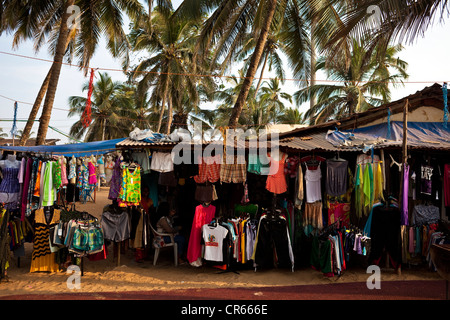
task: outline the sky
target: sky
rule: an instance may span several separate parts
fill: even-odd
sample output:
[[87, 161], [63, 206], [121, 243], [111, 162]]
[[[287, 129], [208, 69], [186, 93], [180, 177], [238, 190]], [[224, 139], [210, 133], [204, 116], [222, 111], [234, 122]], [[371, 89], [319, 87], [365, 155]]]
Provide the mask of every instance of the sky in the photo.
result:
[[[398, 55], [409, 64], [408, 71], [410, 77], [402, 88], [392, 89], [392, 101], [400, 99], [435, 83], [450, 82], [450, 70], [448, 62], [448, 52], [450, 52], [450, 44], [447, 40], [450, 33], [450, 21], [445, 24], [436, 24], [425, 33], [424, 37], [418, 38], [413, 44], [404, 44], [405, 49]], [[32, 106], [21, 102], [33, 103], [44, 79], [51, 65], [50, 62], [40, 61], [7, 55], [0, 53], [0, 120], [11, 120], [14, 116], [14, 100], [18, 101], [17, 119], [27, 120]], [[86, 96], [88, 92], [82, 92], [82, 87], [89, 79], [75, 66], [63, 66], [60, 77], [55, 99], [50, 125], [62, 132], [68, 134], [73, 123], [78, 120], [76, 117], [68, 118], [68, 97], [73, 96]], [[22, 42], [17, 49], [12, 49], [12, 36], [3, 34], [0, 38], [0, 51], [45, 59], [52, 60], [45, 47], [35, 54], [32, 41]], [[121, 64], [119, 60], [115, 60], [107, 51], [103, 41], [90, 63], [93, 68], [121, 69]], [[69, 139], [63, 135], [49, 128], [47, 138], [61, 139], [59, 143], [68, 143]], [[291, 94], [298, 90], [296, 81], [287, 80], [283, 88], [284, 92]], [[0, 127], [11, 139], [10, 131], [12, 127], [12, 121], [0, 121]], [[123, 81], [127, 79], [121, 71], [107, 71], [115, 81]], [[32, 137], [36, 136], [38, 129], [38, 121], [32, 128]], [[213, 103], [205, 103], [201, 108], [213, 108]], [[17, 126], [19, 130], [24, 128], [26, 122], [19, 122]], [[300, 106], [300, 111], [305, 111], [308, 105]], [[285, 78], [292, 79], [288, 69]], [[182, 0], [175, 0], [174, 7]], [[325, 78], [318, 76], [318, 82]], [[41, 112], [39, 112], [36, 119], [39, 119]], [[9, 100], [3, 97], [11, 98], [13, 101]]]

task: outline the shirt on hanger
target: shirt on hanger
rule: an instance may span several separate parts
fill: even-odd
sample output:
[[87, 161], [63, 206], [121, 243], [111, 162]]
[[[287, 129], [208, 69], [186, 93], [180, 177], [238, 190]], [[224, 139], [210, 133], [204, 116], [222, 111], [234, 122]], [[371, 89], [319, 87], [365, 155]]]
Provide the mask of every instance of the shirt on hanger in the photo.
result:
[[204, 259], [210, 261], [223, 261], [223, 239], [228, 235], [228, 230], [224, 227], [220, 225], [214, 226], [210, 226], [206, 223], [202, 228], [202, 233], [205, 244]]

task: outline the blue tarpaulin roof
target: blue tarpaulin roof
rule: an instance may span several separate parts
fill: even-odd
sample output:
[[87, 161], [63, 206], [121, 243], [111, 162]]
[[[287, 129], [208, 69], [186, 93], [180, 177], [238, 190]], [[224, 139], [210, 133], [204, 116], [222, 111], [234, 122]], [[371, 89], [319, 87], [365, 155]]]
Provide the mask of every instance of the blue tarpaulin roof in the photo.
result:
[[105, 153], [113, 151], [116, 149], [116, 144], [126, 139], [127, 138], [120, 138], [111, 140], [71, 144], [57, 145], [33, 146], [0, 146], [0, 150], [6, 150], [20, 152], [42, 153], [46, 153], [54, 155], [63, 155], [69, 157], [73, 155], [77, 157], [82, 156], [88, 156], [92, 155]]
[[[389, 128], [387, 123], [383, 123], [375, 125], [344, 131], [335, 130], [335, 131], [330, 130], [326, 135], [326, 140], [337, 147], [347, 148], [362, 147], [372, 145], [375, 147], [400, 146], [403, 140], [403, 122], [399, 121], [394, 121], [390, 123], [390, 138], [389, 135]], [[442, 122], [408, 122], [407, 135], [407, 143], [408, 147], [444, 149], [450, 149], [450, 123], [446, 129]]]

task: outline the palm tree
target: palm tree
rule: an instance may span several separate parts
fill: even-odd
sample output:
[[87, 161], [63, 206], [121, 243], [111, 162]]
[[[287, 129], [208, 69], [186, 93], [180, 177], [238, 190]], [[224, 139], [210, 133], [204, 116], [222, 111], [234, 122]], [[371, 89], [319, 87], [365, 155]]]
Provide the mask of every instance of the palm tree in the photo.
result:
[[321, 33], [320, 38], [324, 44], [324, 48], [329, 52], [333, 52], [342, 51], [342, 47], [346, 45], [346, 39], [350, 36], [365, 40], [370, 34], [369, 43], [369, 47], [372, 48], [378, 47], [378, 52], [380, 56], [384, 56], [385, 52], [394, 41], [398, 43], [410, 42], [411, 43], [419, 37], [424, 35], [427, 30], [431, 27], [437, 17], [442, 24], [444, 21], [444, 14], [449, 12], [450, 4], [447, 0], [423, 0], [409, 1], [387, 0], [328, 0], [327, 6], [323, 6], [323, 0], [309, 0], [310, 6], [320, 8], [313, 14], [323, 20], [332, 19], [330, 12], [326, 12], [326, 7], [333, 6], [344, 8], [341, 15], [342, 24], [336, 25], [334, 29]]
[[[13, 0], [4, 2], [2, 9], [2, 21], [0, 32], [7, 31], [14, 31], [14, 37], [13, 46], [17, 46], [21, 41], [31, 38], [35, 40], [35, 49], [39, 50], [43, 44], [47, 42], [46, 37], [49, 37], [50, 45], [49, 49], [54, 58], [54, 61], [47, 76], [42, 85], [29, 118], [29, 123], [24, 130], [24, 136], [28, 136], [31, 125], [35, 118], [41, 102], [45, 96], [44, 105], [41, 117], [36, 144], [42, 144], [45, 139], [58, 83], [62, 63], [65, 55], [71, 62], [74, 55], [80, 59], [80, 67], [86, 71], [100, 39], [100, 35], [104, 34], [107, 38], [107, 47], [115, 57], [123, 55], [127, 53], [128, 46], [125, 33], [122, 29], [122, 11], [134, 19], [143, 13], [143, 8], [138, 0], [110, 0], [94, 2], [83, 0], [73, 0], [59, 1], [55, 0], [37, 1], [27, 1]], [[71, 5], [76, 5], [80, 10], [79, 25], [73, 24], [69, 27], [74, 17], [70, 11]]]
[[284, 109], [283, 113], [279, 114], [276, 121], [277, 123], [294, 125], [295, 124], [304, 124], [304, 114], [297, 108], [296, 108], [289, 107]]
[[166, 133], [169, 134], [172, 127], [173, 117], [173, 110], [181, 110], [183, 106], [183, 100], [188, 93], [191, 104], [198, 105], [200, 97], [198, 85], [209, 86], [214, 86], [213, 80], [209, 77], [197, 77], [192, 73], [197, 72], [203, 75], [203, 65], [208, 63], [206, 59], [200, 60], [194, 53], [194, 46], [199, 31], [200, 20], [191, 20], [178, 16], [173, 15], [172, 12], [164, 11], [154, 8], [152, 22], [153, 27], [150, 31], [150, 24], [143, 20], [135, 22], [129, 37], [135, 51], [144, 51], [150, 55], [143, 59], [133, 70], [133, 81], [138, 81], [139, 92], [153, 91], [150, 100], [154, 108], [159, 108], [159, 115], [156, 133], [161, 131], [165, 108], [167, 107]]
[[[95, 82], [93, 88], [91, 109], [92, 107], [92, 122], [87, 128], [83, 126], [83, 122], [81, 117], [85, 110], [86, 106], [86, 97], [76, 96], [69, 97], [69, 104], [70, 108], [69, 117], [76, 115], [80, 115], [80, 120], [73, 124], [70, 131], [70, 135], [77, 139], [81, 139], [85, 134], [84, 142], [94, 141], [107, 140], [128, 136], [135, 121], [132, 117], [135, 112], [133, 102], [134, 92], [126, 85], [120, 82], [113, 81], [107, 73], [99, 73], [99, 80]], [[82, 91], [87, 91], [90, 83], [86, 83]]]
[[324, 70], [327, 74], [329, 79], [338, 84], [318, 84], [301, 89], [294, 94], [294, 98], [298, 105], [307, 101], [312, 94], [319, 98], [314, 107], [305, 113], [305, 117], [311, 117], [314, 123], [327, 121], [331, 117], [340, 118], [346, 115], [357, 113], [390, 101], [391, 97], [389, 85], [397, 86], [402, 85], [402, 81], [408, 78], [406, 71], [407, 63], [396, 56], [403, 48], [399, 45], [389, 47], [384, 57], [380, 61], [377, 50], [368, 52], [365, 46], [355, 39], [352, 46], [349, 65], [347, 68], [347, 57], [343, 55], [335, 57], [331, 62], [327, 62], [327, 58], [319, 58], [317, 66], [317, 70]]
[[266, 125], [266, 124], [276, 122], [279, 115], [283, 113], [285, 108], [284, 99], [292, 104], [292, 96], [286, 93], [281, 91], [280, 81], [277, 77], [268, 81], [263, 82], [263, 86], [257, 100], [255, 108], [252, 113], [254, 121], [254, 125], [257, 129]]
[[240, 3], [235, 1], [219, 0], [185, 0], [180, 6], [175, 14], [196, 16], [213, 11], [209, 18], [204, 22], [196, 52], [205, 55], [210, 48], [217, 42], [219, 45], [215, 59], [212, 61], [217, 62], [217, 58], [236, 48], [238, 43], [242, 40], [249, 27], [252, 27], [252, 32], [257, 35], [257, 39], [253, 53], [239, 94], [231, 114], [228, 124], [229, 128], [235, 128], [237, 124], [247, 99], [254, 78], [259, 65], [270, 29], [277, 9], [283, 12], [285, 1], [281, 1], [279, 6], [277, 0], [256, 1], [252, 0], [247, 0]]

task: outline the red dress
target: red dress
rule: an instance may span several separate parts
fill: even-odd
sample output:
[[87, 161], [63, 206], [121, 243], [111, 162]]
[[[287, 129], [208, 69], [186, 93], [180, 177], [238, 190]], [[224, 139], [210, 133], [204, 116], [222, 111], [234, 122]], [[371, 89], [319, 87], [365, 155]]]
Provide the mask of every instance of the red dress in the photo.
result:
[[196, 261], [197, 259], [201, 257], [202, 250], [201, 243], [202, 231], [201, 229], [204, 224], [208, 224], [212, 221], [215, 216], [215, 206], [211, 204], [206, 207], [202, 205], [198, 205], [196, 208], [192, 226], [188, 245], [187, 256], [189, 263]]
[[272, 172], [273, 168], [277, 168], [276, 172], [272, 175], [268, 175], [266, 182], [266, 189], [271, 192], [277, 194], [281, 194], [287, 191], [287, 185], [285, 175], [284, 167], [286, 155], [284, 154], [281, 160], [277, 161], [270, 157], [269, 158], [271, 163], [271, 167], [270, 171]]

